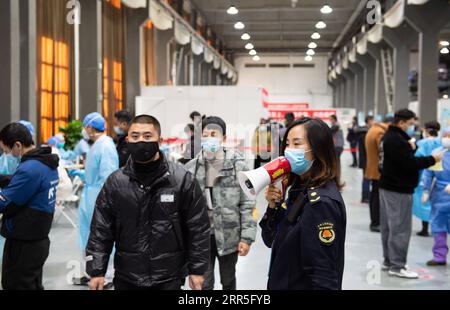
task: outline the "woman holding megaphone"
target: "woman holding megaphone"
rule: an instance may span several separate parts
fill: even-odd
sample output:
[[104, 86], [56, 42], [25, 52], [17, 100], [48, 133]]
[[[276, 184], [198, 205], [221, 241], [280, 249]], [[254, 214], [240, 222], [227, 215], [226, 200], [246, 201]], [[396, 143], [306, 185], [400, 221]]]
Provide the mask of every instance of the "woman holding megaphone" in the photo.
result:
[[287, 196], [279, 189], [272, 185], [266, 189], [266, 198], [269, 204], [266, 212], [260, 224], [264, 241], [267, 246], [272, 249], [272, 254], [269, 274], [268, 289], [275, 290], [301, 290], [326, 289], [341, 290], [344, 264], [344, 246], [346, 230], [346, 214], [345, 205], [340, 192], [342, 185], [340, 181], [340, 168], [334, 146], [331, 132], [326, 123], [318, 119], [304, 118], [295, 122], [290, 126], [285, 134], [282, 147], [282, 155], [288, 159], [292, 171], [285, 179]]

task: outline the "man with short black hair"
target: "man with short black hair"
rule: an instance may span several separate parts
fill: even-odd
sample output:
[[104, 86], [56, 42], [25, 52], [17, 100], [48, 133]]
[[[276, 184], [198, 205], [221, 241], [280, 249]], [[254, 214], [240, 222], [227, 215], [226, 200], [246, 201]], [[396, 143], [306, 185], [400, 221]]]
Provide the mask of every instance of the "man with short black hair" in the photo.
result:
[[2, 272], [2, 285], [4, 290], [43, 290], [42, 281], [43, 266], [49, 254], [50, 241], [48, 237], [52, 223], [56, 200], [56, 194], [59, 182], [57, 167], [59, 160], [58, 155], [53, 155], [50, 147], [37, 148], [34, 146], [31, 134], [25, 126], [19, 123], [12, 123], [3, 128], [0, 133], [0, 147], [7, 153], [11, 153], [14, 157], [19, 158], [20, 163], [8, 185], [4, 184], [0, 191], [0, 211], [3, 215], [2, 222], [1, 234], [6, 240], [3, 257]]
[[380, 149], [380, 161], [381, 177], [379, 185], [380, 189], [380, 211], [381, 231], [384, 259], [383, 270], [389, 270], [389, 275], [404, 278], [417, 278], [418, 274], [407, 269], [406, 265], [408, 249], [412, 226], [412, 205], [414, 188], [418, 185], [419, 170], [428, 168], [442, 159], [442, 154], [435, 154], [425, 157], [415, 157], [416, 145], [410, 138], [414, 132], [415, 113], [406, 108], [395, 113], [393, 125], [389, 127], [381, 142]]
[[96, 290], [103, 289], [105, 284], [105, 274], [114, 243], [116, 250], [114, 261], [115, 271], [114, 285], [116, 290], [144, 290], [148, 289], [169, 290], [179, 290], [184, 283], [185, 277], [189, 275], [189, 282], [192, 289], [202, 289], [203, 276], [207, 269], [209, 258], [209, 241], [210, 227], [205, 202], [198, 183], [192, 175], [181, 165], [168, 161], [160, 150], [161, 136], [161, 126], [157, 119], [148, 115], [142, 115], [132, 119], [127, 137], [130, 159], [125, 166], [111, 175], [107, 180], [98, 197], [95, 208], [87, 250], [87, 273], [92, 277], [90, 288]]
[[130, 156], [127, 146], [126, 138], [128, 133], [129, 126], [130, 120], [131, 122], [132, 117], [131, 113], [126, 110], [122, 110], [114, 113], [114, 130], [117, 136], [114, 140], [117, 147], [117, 151], [119, 158], [119, 167], [124, 167]]

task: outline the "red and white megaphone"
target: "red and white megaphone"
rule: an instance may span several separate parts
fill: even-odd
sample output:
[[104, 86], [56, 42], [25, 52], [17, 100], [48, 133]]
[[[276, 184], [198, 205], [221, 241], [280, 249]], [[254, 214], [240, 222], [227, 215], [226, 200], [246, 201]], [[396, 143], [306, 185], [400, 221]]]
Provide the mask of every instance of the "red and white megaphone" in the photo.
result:
[[267, 186], [283, 179], [283, 177], [291, 172], [291, 167], [289, 161], [284, 157], [280, 157], [276, 159], [257, 169], [248, 171], [242, 171], [238, 173], [238, 179], [241, 187], [245, 194], [251, 199], [255, 199], [259, 192]]

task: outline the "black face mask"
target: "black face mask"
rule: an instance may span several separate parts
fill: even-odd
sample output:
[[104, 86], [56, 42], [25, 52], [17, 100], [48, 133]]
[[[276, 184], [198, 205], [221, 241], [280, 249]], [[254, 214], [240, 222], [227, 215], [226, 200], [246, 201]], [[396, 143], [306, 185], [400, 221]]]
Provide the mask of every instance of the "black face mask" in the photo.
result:
[[134, 161], [138, 163], [145, 163], [151, 161], [159, 150], [159, 143], [157, 142], [139, 142], [137, 143], [129, 143], [128, 142], [127, 147]]

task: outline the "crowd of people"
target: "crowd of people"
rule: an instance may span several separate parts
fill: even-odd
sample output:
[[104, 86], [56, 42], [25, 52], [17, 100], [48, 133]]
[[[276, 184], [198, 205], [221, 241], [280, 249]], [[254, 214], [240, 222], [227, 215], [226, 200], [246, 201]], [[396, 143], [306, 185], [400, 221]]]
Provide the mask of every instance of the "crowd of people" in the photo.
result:
[[[2, 217], [1, 235], [5, 238], [2, 269], [2, 285], [4, 289], [42, 289], [43, 267], [49, 255], [50, 243], [49, 235], [55, 211], [59, 203], [72, 195], [72, 182], [77, 178], [84, 183], [78, 206], [78, 218], [80, 253], [85, 261], [85, 271], [73, 280], [73, 284], [88, 286], [94, 290], [114, 288], [120, 290], [163, 289], [181, 289], [187, 277], [190, 288], [212, 290], [215, 286], [214, 270], [217, 261], [223, 290], [237, 289], [236, 268], [239, 257], [247, 256], [256, 238], [258, 223], [255, 200], [249, 198], [240, 187], [237, 175], [252, 168], [239, 150], [227, 147], [227, 123], [219, 116], [203, 116], [198, 112], [190, 113], [191, 122], [184, 129], [187, 138], [178, 159], [169, 158], [162, 145], [161, 125], [155, 117], [148, 115], [133, 116], [126, 110], [114, 114], [114, 138], [107, 135], [107, 122], [100, 113], [92, 112], [84, 118], [80, 141], [71, 149], [65, 148], [65, 136], [59, 133], [38, 146], [33, 126], [25, 120], [8, 124], [0, 132], [0, 213]], [[259, 225], [265, 245], [272, 249], [267, 289], [341, 289], [344, 269], [344, 254], [346, 230], [346, 207], [340, 191], [346, 186], [341, 180], [341, 155], [344, 151], [344, 129], [334, 114], [331, 118], [331, 127], [322, 120], [304, 117], [296, 120], [293, 114], [287, 113], [284, 126], [279, 126], [268, 120], [262, 120], [254, 135], [252, 149], [255, 156], [254, 169], [265, 164], [281, 154], [289, 163], [291, 172], [283, 177], [281, 189], [271, 184], [266, 190], [267, 209]], [[435, 241], [430, 266], [445, 265], [448, 249], [446, 239], [450, 224], [450, 128], [441, 129], [437, 122], [425, 123], [422, 137], [416, 116], [411, 110], [401, 110], [377, 123], [372, 117], [366, 117], [364, 126], [360, 126], [355, 118], [350, 125], [347, 136], [353, 160], [351, 167], [363, 169], [362, 202], [370, 205], [370, 230], [381, 234], [384, 262], [383, 267], [390, 275], [405, 278], [417, 278], [417, 274], [407, 268], [407, 257], [413, 213], [423, 221], [423, 228], [419, 235], [427, 237], [429, 221]]]

